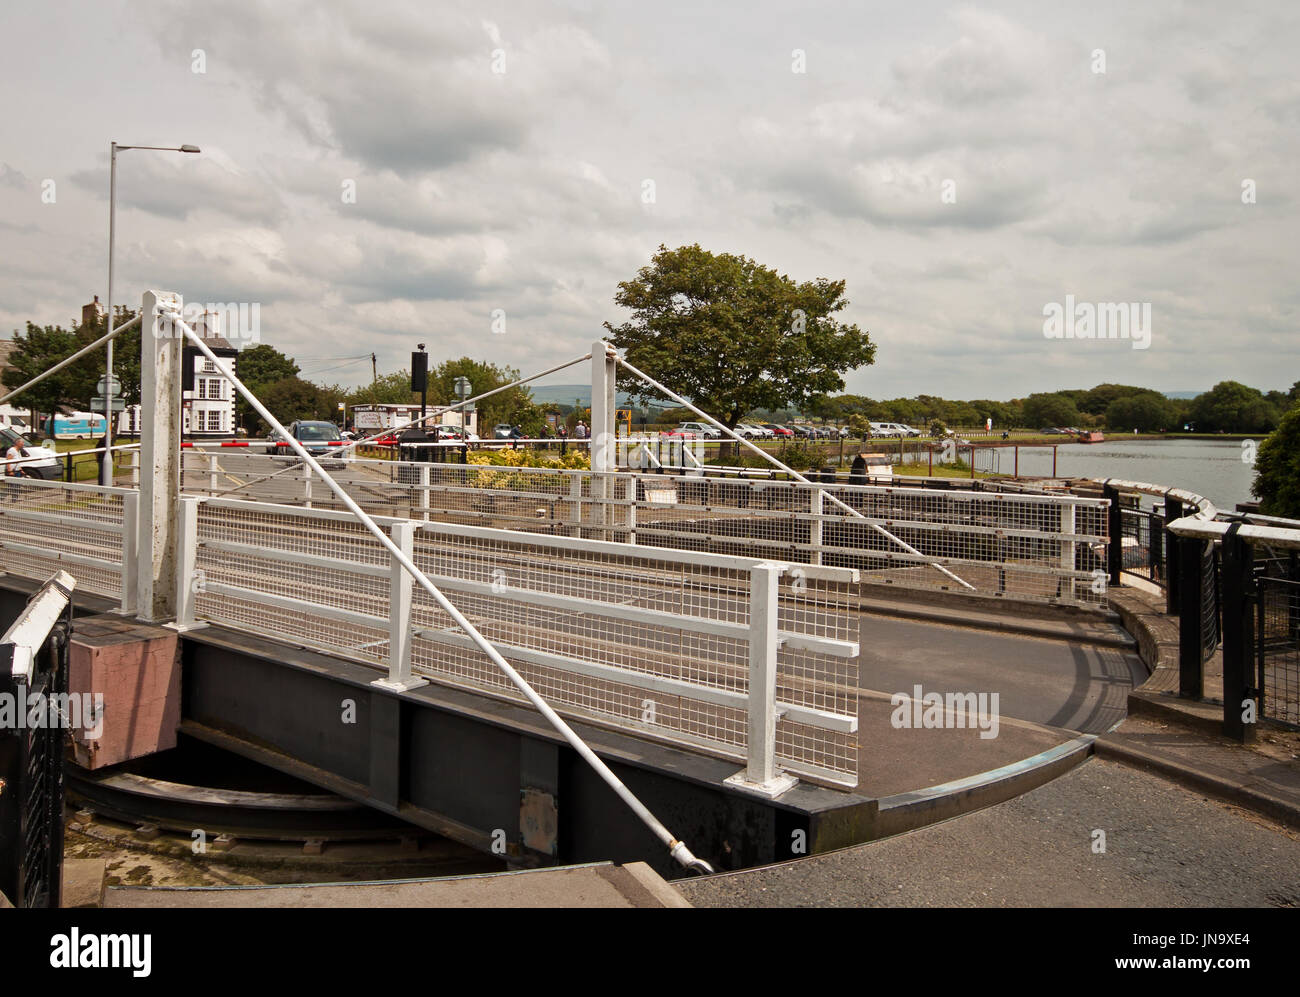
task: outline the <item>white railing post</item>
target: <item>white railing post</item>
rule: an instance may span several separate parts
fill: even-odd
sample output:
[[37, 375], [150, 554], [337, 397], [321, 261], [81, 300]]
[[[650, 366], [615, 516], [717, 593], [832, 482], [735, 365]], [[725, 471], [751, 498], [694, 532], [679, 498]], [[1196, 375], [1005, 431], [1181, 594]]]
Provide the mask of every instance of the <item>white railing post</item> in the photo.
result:
[[309, 464], [304, 463], [303, 467], [304, 475], [304, 503], [306, 508], [312, 508], [312, 470]]
[[208, 455], [209, 471], [209, 494], [214, 495], [218, 492], [218, 455], [214, 452]]
[[775, 762], [775, 739], [777, 716], [775, 697], [776, 689], [778, 645], [778, 584], [783, 568], [769, 563], [760, 563], [750, 569], [749, 664], [747, 711], [747, 765], [745, 770], [725, 780], [727, 784], [758, 795], [774, 798], [789, 790], [797, 781], [794, 777], [777, 770]]
[[196, 620], [196, 596], [203, 591], [205, 579], [196, 567], [198, 539], [198, 512], [202, 498], [194, 496], [184, 496], [179, 501], [178, 516], [176, 530], [176, 620], [166, 625], [171, 628], [184, 631], [207, 625]]
[[139, 489], [140, 479], [140, 450], [138, 446], [130, 451], [131, 457], [131, 485], [135, 488]]
[[[1061, 540], [1060, 567], [1067, 573], [1062, 580], [1061, 586], [1066, 599], [1071, 602], [1077, 601], [1074, 578], [1069, 577], [1075, 569], [1075, 548], [1077, 544], [1073, 541]], [[1074, 534], [1076, 529], [1075, 513], [1077, 508], [1070, 502], [1063, 502], [1060, 508], [1060, 533], [1065, 534]]]
[[810, 563], [814, 565], [822, 565], [822, 552], [820, 548], [823, 543], [823, 516], [824, 512], [823, 501], [826, 492], [819, 488], [812, 493], [810, 504], [810, 510], [813, 517], [810, 521], [810, 533], [809, 542], [811, 550], [810, 555]]
[[137, 493], [129, 493], [123, 496], [122, 513], [122, 546], [121, 603], [119, 612], [125, 615], [133, 615], [136, 607], [138, 576], [138, 535], [139, 497]]
[[626, 486], [626, 498], [627, 506], [626, 525], [628, 533], [627, 543], [636, 545], [637, 504], [639, 475], [634, 472], [628, 475]]
[[427, 464], [421, 464], [420, 469], [420, 499], [419, 506], [424, 521], [429, 521], [430, 515], [430, 501], [431, 467]]
[[570, 536], [581, 537], [582, 512], [582, 479], [583, 475], [581, 471], [570, 472], [570, 502], [572, 510], [572, 520], [574, 525], [570, 530]]
[[[427, 680], [411, 675], [413, 635], [412, 628], [413, 579], [396, 557], [390, 557], [389, 652], [389, 673], [387, 678], [374, 680], [371, 684], [395, 691], [407, 691], [427, 684]], [[419, 524], [412, 522], [398, 522], [391, 527], [390, 535], [393, 542], [407, 558], [412, 558], [414, 549], [414, 536]]]

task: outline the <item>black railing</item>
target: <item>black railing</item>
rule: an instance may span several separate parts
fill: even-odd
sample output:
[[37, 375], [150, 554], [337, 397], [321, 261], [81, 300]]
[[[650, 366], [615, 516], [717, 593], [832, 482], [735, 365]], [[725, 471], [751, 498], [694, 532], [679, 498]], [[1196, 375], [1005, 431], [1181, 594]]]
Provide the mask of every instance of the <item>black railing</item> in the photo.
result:
[[1256, 609], [1255, 677], [1259, 693], [1259, 709], [1262, 717], [1300, 727], [1300, 584], [1295, 555], [1279, 558], [1266, 554], [1255, 559]]

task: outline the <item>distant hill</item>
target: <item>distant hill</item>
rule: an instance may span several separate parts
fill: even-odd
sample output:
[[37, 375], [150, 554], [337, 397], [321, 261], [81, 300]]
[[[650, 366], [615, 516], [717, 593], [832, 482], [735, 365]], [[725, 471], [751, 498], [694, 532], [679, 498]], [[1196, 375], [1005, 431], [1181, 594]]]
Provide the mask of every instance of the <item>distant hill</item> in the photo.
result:
[[1165, 396], [1170, 399], [1192, 399], [1203, 393], [1203, 391], [1176, 391], [1174, 392], [1164, 392]]

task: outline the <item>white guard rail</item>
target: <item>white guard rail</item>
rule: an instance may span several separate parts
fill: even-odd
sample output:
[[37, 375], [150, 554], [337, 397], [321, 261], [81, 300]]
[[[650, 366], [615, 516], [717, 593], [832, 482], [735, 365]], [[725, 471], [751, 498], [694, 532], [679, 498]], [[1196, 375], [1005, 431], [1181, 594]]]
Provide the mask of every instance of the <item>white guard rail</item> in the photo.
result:
[[[329, 471], [355, 501], [370, 512], [394, 517], [484, 526], [803, 563], [857, 568], [865, 581], [911, 588], [967, 592], [1012, 600], [1102, 608], [1107, 599], [1094, 574], [1106, 566], [1106, 500], [1059, 493], [992, 492], [897, 486], [831, 484], [626, 472], [602, 475], [579, 469], [350, 460], [328, 462]], [[264, 500], [311, 507], [340, 507], [300, 462], [243, 453], [186, 456], [183, 490], [192, 493]], [[831, 497], [855, 511], [851, 517]]]
[[138, 493], [131, 489], [6, 476], [0, 479], [0, 572], [40, 581], [48, 578], [51, 572], [62, 568], [74, 577], [79, 590], [119, 600], [122, 612], [134, 611], [137, 561], [136, 550]]
[[[824, 784], [853, 788], [858, 779], [856, 570], [775, 562], [393, 518], [375, 519], [396, 543], [523, 676], [562, 714], [743, 763], [745, 784], [778, 785], [783, 771]], [[514, 700], [522, 699], [510, 682], [351, 514], [237, 500], [182, 498], [178, 625], [211, 622], [305, 645], [387, 669], [390, 683], [408, 683], [413, 676]]]

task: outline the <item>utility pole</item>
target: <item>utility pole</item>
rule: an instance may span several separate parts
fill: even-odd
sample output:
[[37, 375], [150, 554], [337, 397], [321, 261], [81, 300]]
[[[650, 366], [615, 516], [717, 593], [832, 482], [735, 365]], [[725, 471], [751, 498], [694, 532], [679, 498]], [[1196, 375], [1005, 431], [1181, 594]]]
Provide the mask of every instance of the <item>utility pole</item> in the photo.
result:
[[372, 352], [371, 356], [372, 366], [372, 385], [377, 383], [377, 361], [376, 354]]

